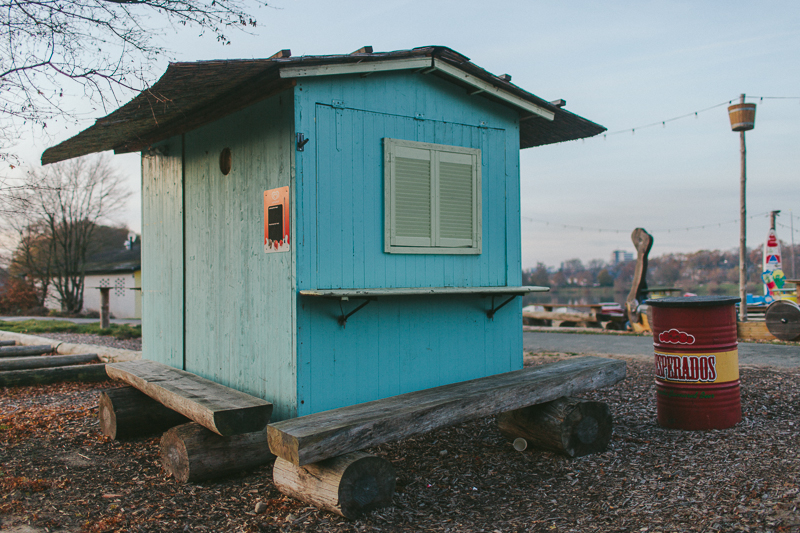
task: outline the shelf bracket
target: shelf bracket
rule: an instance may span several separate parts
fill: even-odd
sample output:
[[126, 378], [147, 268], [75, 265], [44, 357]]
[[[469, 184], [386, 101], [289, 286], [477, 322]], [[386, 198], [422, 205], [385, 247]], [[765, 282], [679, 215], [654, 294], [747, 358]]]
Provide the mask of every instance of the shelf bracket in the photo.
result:
[[346, 326], [347, 319], [371, 302], [374, 298], [365, 298], [364, 302], [359, 305], [353, 310], [346, 314], [341, 303], [350, 299], [347, 297], [342, 297], [339, 302], [340, 310], [342, 315], [338, 318], [338, 322], [342, 327]]
[[493, 320], [495, 313], [500, 309], [509, 303], [517, 297], [517, 295], [512, 295], [502, 303], [499, 306], [495, 307], [495, 296], [492, 296], [492, 309], [486, 312], [489, 319]]

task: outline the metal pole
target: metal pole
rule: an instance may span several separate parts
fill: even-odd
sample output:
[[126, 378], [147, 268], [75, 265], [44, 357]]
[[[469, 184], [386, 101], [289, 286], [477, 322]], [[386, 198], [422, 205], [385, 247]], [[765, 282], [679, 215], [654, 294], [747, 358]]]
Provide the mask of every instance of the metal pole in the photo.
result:
[[[740, 261], [739, 284], [740, 301], [739, 312], [739, 319], [742, 323], [747, 321], [747, 292], [746, 285], [747, 281], [746, 268], [746, 165], [745, 131], [740, 131], [740, 155], [741, 165], [740, 188], [740, 250], [739, 257]], [[741, 94], [740, 99], [740, 103], [744, 104], [745, 94]]]
[[796, 280], [795, 259], [795, 246], [794, 242], [793, 223], [793, 213], [790, 209], [790, 222], [791, 244], [792, 268], [792, 278]]

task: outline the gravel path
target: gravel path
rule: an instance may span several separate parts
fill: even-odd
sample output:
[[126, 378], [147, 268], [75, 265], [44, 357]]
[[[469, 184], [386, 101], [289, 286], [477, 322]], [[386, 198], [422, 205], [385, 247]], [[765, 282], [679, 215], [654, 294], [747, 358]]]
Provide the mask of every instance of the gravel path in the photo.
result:
[[[653, 339], [651, 335], [643, 336], [624, 334], [563, 333], [540, 331], [525, 331], [523, 335], [524, 351], [535, 353], [615, 354], [632, 356], [644, 361], [653, 361]], [[740, 342], [738, 345], [739, 363], [743, 365], [749, 364], [796, 368], [800, 368], [800, 343], [766, 343]]]
[[141, 351], [141, 338], [127, 339], [123, 340], [110, 336], [105, 336], [89, 334], [63, 333], [37, 333], [36, 335], [40, 337], [52, 339], [67, 343], [86, 344], [91, 344], [115, 348], [130, 350]]
[[[218, 481], [181, 485], [166, 477], [159, 467], [158, 437], [118, 443], [98, 434], [96, 414], [96, 390], [113, 385], [55, 385], [33, 388], [0, 389], [0, 528], [31, 532], [55, 531], [68, 532], [142, 531], [279, 532], [309, 531], [342, 532], [581, 532], [800, 532], [800, 464], [798, 430], [800, 423], [800, 370], [751, 367], [742, 369], [743, 422], [729, 430], [688, 432], [662, 429], [656, 423], [652, 363], [628, 359], [628, 377], [621, 383], [586, 396], [609, 404], [615, 419], [614, 436], [606, 452], [570, 460], [551, 453], [529, 450], [519, 454], [498, 432], [492, 418], [481, 419], [369, 450], [392, 461], [399, 477], [393, 505], [351, 522], [283, 496], [273, 487], [270, 465]], [[526, 364], [541, 364], [567, 356], [526, 357]], [[255, 503], [264, 501], [267, 512], [255, 514]]]

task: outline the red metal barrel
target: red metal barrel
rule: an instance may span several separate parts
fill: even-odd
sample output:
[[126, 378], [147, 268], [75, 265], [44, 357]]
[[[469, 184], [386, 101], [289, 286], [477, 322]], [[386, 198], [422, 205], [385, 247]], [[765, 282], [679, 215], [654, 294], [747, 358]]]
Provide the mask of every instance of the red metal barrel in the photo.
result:
[[736, 314], [735, 305], [740, 298], [721, 296], [673, 297], [647, 300], [652, 309], [652, 326], [654, 342], [658, 424], [663, 427], [689, 430], [722, 429], [730, 427], [741, 421], [741, 411]]

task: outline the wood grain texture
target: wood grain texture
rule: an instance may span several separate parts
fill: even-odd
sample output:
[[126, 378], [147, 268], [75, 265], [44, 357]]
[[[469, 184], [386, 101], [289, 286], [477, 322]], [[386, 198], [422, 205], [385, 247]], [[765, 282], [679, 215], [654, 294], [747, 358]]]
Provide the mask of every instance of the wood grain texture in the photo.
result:
[[563, 397], [553, 401], [507, 412], [501, 413], [496, 417], [496, 422], [502, 435], [512, 442], [519, 438], [525, 439], [529, 447], [555, 452], [570, 457], [577, 457], [604, 451], [610, 442], [613, 428], [613, 419], [608, 405], [602, 402], [587, 401], [575, 398]]
[[800, 306], [791, 301], [785, 300], [778, 300], [769, 305], [765, 313], [765, 321], [768, 331], [778, 339], [785, 341], [791, 341], [800, 337]]
[[172, 410], [133, 387], [122, 387], [105, 391], [99, 393], [99, 402], [98, 419], [101, 432], [113, 439], [121, 440], [138, 438], [162, 432], [176, 425], [187, 423], [188, 419], [182, 415]]
[[444, 296], [453, 295], [523, 295], [534, 292], [549, 292], [549, 287], [526, 286], [512, 287], [477, 287], [440, 287], [418, 288], [384, 288], [362, 289], [332, 289], [302, 290], [298, 292], [303, 296], [327, 297], [331, 298], [354, 297], [409, 296], [432, 295]]
[[747, 322], [737, 322], [737, 338], [741, 340], [774, 340], [777, 338], [769, 332], [765, 321], [748, 320]]
[[138, 360], [107, 365], [108, 376], [126, 382], [166, 406], [222, 436], [227, 436], [263, 430], [268, 423], [272, 410], [272, 404], [266, 401], [216, 383], [196, 375], [152, 361]]
[[160, 455], [162, 467], [180, 483], [193, 482], [225, 476], [239, 471], [251, 469], [272, 461], [275, 457], [269, 450], [266, 430], [227, 437], [219, 436], [197, 423], [191, 422], [171, 428], [165, 432], [160, 441]]
[[141, 274], [142, 336], [142, 350], [144, 358], [156, 361], [178, 368], [183, 368], [184, 346], [184, 313], [183, 286], [184, 281], [183, 220], [182, 146], [180, 135], [157, 145], [152, 152], [146, 151], [142, 153], [142, 270]]
[[632, 285], [627, 298], [626, 303], [629, 319], [631, 323], [640, 322], [640, 314], [637, 310], [638, 306], [646, 299], [648, 261], [648, 257], [653, 244], [653, 237], [642, 228], [636, 228], [631, 235], [631, 239], [637, 251], [637, 261]]
[[[319, 78], [299, 80], [295, 93], [295, 127], [312, 139], [303, 152], [296, 153], [297, 185], [295, 198], [297, 207], [297, 289], [302, 290], [377, 288], [500, 287], [521, 286], [519, 183], [519, 137], [518, 114], [501, 105], [472, 97], [450, 83], [430, 76], [411, 76], [396, 72], [371, 74], [368, 78], [340, 76], [335, 80]], [[350, 318], [344, 329], [335, 320], [341, 313], [338, 301], [302, 296], [297, 305], [297, 415], [304, 415], [522, 368], [521, 301], [511, 301], [490, 320], [485, 312], [493, 307], [491, 295], [438, 295], [434, 297], [380, 297]], [[384, 254], [383, 141], [384, 137], [482, 149], [482, 255]], [[352, 309], [355, 302], [344, 303], [345, 313]], [[502, 303], [504, 297], [497, 295], [494, 304]]]
[[0, 387], [40, 385], [61, 382], [89, 382], [104, 381], [108, 379], [105, 368], [106, 364], [91, 364], [85, 365], [64, 366], [51, 368], [5, 371], [0, 373]]
[[17, 357], [0, 359], [0, 371], [46, 368], [64, 366], [91, 362], [99, 360], [97, 354], [77, 354], [75, 355], [37, 356], [25, 357]]
[[16, 344], [16, 341], [12, 340], [0, 340], [0, 347], [13, 346], [17, 345]]
[[557, 398], [614, 384], [625, 377], [626, 365], [623, 361], [593, 357], [582, 357], [459, 383], [418, 391], [376, 401], [341, 408], [275, 423], [269, 426], [269, 445], [273, 453], [297, 465], [304, 465], [383, 443], [396, 440], [474, 418], [491, 415], [553, 400]]
[[[290, 186], [290, 204], [294, 203], [293, 158], [295, 153], [291, 90], [186, 134], [185, 227], [186, 267], [185, 276], [186, 356], [184, 369], [213, 381], [273, 402], [276, 418], [296, 417], [295, 310], [297, 305], [293, 269], [295, 246], [300, 236], [295, 230], [292, 216], [291, 251], [264, 254], [264, 191], [280, 187]], [[219, 155], [225, 147], [231, 150], [232, 166], [229, 175], [222, 175], [219, 166]]]
[[0, 358], [10, 357], [33, 356], [48, 354], [54, 352], [54, 347], [50, 345], [28, 345], [24, 346], [12, 346], [0, 347]]
[[304, 466], [297, 466], [280, 458], [276, 459], [273, 471], [273, 483], [284, 494], [351, 519], [371, 510], [390, 505], [396, 482], [396, 478], [393, 466], [388, 460], [361, 452], [354, 452], [317, 463]]

